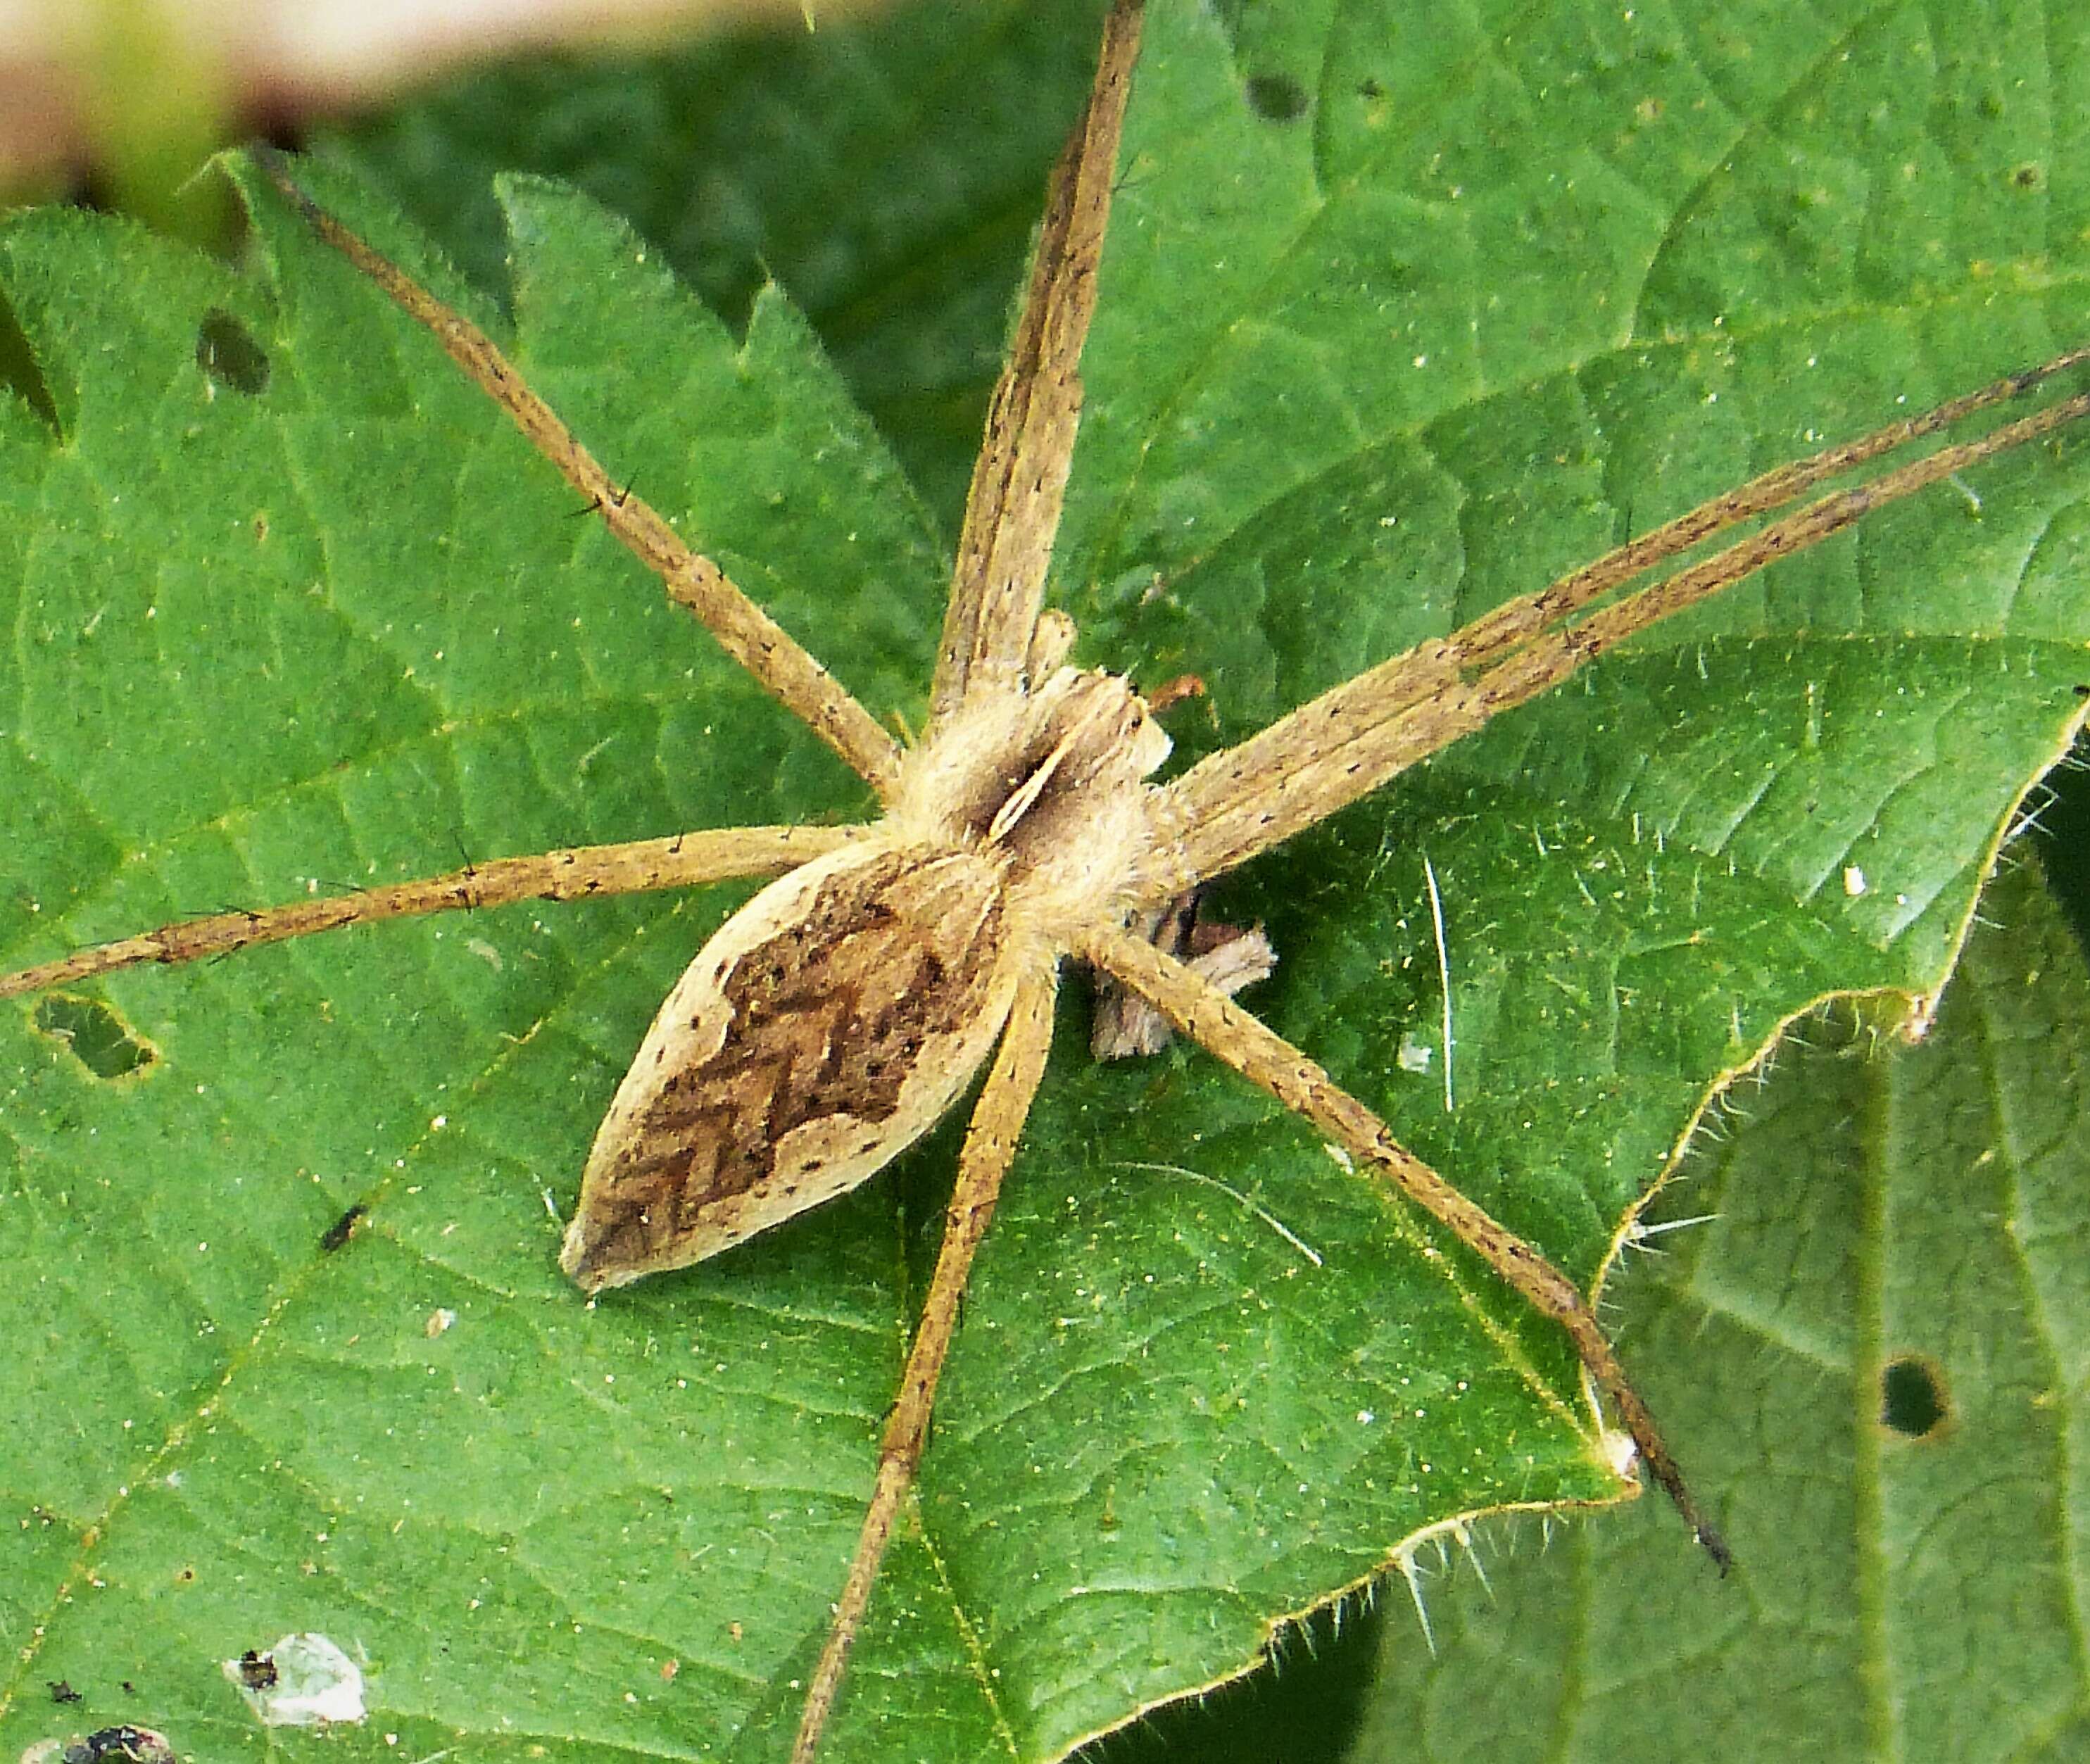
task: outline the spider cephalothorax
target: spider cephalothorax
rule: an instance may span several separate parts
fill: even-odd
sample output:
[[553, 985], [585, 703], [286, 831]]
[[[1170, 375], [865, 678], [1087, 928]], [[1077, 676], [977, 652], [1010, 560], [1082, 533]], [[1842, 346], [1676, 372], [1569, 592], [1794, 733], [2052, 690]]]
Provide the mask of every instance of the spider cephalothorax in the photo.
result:
[[1033, 935], [1067, 948], [1071, 929], [1129, 906], [1155, 867], [1156, 849], [1165, 843], [1158, 795], [1145, 781], [1168, 756], [1170, 743], [1137, 694], [1116, 675], [1062, 666], [1047, 675], [1036, 689], [970, 703], [952, 715], [905, 764], [888, 822], [895, 838], [924, 847], [976, 851], [1000, 867], [1019, 920]]

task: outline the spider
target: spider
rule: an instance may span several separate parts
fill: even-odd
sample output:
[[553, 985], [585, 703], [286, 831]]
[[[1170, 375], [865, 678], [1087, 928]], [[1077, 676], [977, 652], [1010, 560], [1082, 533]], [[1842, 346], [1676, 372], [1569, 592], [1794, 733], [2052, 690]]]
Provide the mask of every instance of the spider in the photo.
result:
[[793, 825], [704, 832], [474, 864], [446, 876], [256, 912], [219, 913], [65, 957], [0, 980], [0, 995], [55, 987], [138, 962], [175, 962], [402, 914], [776, 876], [707, 943], [661, 1008], [598, 1133], [559, 1261], [591, 1294], [704, 1259], [862, 1182], [934, 1125], [985, 1071], [965, 1138], [944, 1241], [879, 1450], [867, 1515], [801, 1711], [794, 1758], [816, 1750], [928, 1439], [931, 1406], [969, 1275], [1043, 1075], [1063, 966], [1077, 960], [1142, 1000], [1181, 1034], [1303, 1116], [1358, 1172], [1377, 1175], [1455, 1235], [1568, 1340], [1597, 1396], [1710, 1553], [1726, 1554], [1576, 1284], [1400, 1144], [1377, 1115], [1199, 971], [1128, 928], [1137, 917], [1168, 916], [1211, 881], [1321, 823], [1504, 711], [1548, 691], [1650, 625], [1902, 498], [2084, 415], [2079, 395], [1804, 506], [1648, 587], [1620, 592], [1648, 570], [1898, 447], [2027, 391], [2086, 358], [2083, 351], [1763, 477], [1439, 639], [1398, 655], [1163, 782], [1168, 744], [1136, 689], [1116, 674], [1070, 664], [1074, 630], [1043, 598], [1082, 402], [1079, 370], [1116, 175], [1120, 127], [1137, 54], [1141, 9], [1125, 2], [1111, 14], [1090, 110], [1053, 181], [1030, 290], [972, 486], [922, 738], [901, 743], [635, 491], [600, 467], [476, 327], [433, 299], [274, 169], [281, 193], [315, 229], [419, 321], [737, 661], [865, 781], [884, 812], [861, 827]]

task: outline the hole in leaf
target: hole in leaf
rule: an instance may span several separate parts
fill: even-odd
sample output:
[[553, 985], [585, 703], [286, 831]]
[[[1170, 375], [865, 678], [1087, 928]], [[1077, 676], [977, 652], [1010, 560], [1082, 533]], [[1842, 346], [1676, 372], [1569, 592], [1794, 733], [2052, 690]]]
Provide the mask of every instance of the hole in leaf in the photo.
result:
[[196, 362], [213, 383], [248, 395], [260, 394], [268, 385], [271, 367], [268, 355], [243, 324], [230, 312], [215, 308], [206, 315], [197, 329]]
[[157, 1062], [158, 1052], [148, 1043], [134, 1035], [117, 1013], [101, 1000], [64, 994], [53, 994], [39, 1000], [32, 1018], [37, 1030], [60, 1041], [96, 1078], [114, 1080], [142, 1070]]
[[1949, 1406], [1943, 1385], [1936, 1369], [1924, 1360], [1905, 1356], [1889, 1362], [1881, 1376], [1881, 1420], [1885, 1426], [1906, 1438], [1923, 1439], [1935, 1434], [1948, 1418]]
[[1250, 108], [1257, 115], [1271, 122], [1290, 123], [1304, 114], [1308, 106], [1308, 94], [1301, 83], [1288, 75], [1268, 73], [1251, 75], [1245, 83], [1245, 95]]
[[267, 1650], [248, 1650], [238, 1659], [223, 1661], [222, 1671], [264, 1724], [271, 1727], [323, 1727], [331, 1723], [361, 1722], [365, 1717], [364, 1680], [360, 1669], [333, 1641], [321, 1633], [305, 1633], [286, 1635]]
[[55, 432], [61, 427], [57, 407], [28, 342], [3, 291], [0, 293], [0, 389], [19, 397]]

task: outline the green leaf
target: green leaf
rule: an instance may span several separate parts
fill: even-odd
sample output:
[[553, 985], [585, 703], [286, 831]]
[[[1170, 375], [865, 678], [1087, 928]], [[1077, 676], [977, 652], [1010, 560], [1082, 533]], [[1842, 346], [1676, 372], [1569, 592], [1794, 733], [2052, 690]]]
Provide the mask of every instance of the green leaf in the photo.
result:
[[[584, 1307], [556, 1274], [557, 1229], [596, 1121], [657, 1000], [734, 897], [722, 892], [388, 926], [107, 983], [108, 1033], [157, 1057], [111, 1080], [23, 1010], [0, 1015], [2, 1331], [24, 1348], [0, 1475], [20, 1523], [0, 1574], [0, 1621], [25, 1641], [0, 1715], [0, 1752], [59, 1730], [45, 1680], [92, 1693], [80, 1723], [148, 1718], [196, 1756], [776, 1756], [853, 1542], [954, 1139], [948, 1131], [890, 1178], [712, 1265]], [[1460, 34], [1350, 11], [1210, 17], [1158, 8], [1135, 95], [1059, 577], [1091, 656], [1151, 682], [1194, 670], [1211, 696], [1172, 720], [1185, 750], [1207, 746], [1774, 462], [2044, 357], [2082, 333], [2081, 115], [2062, 19], [2032, 32], [1877, 11], [1748, 30], [1567, 6]], [[182, 914], [428, 872], [475, 857], [728, 822], [862, 814], [863, 791], [721, 660], [415, 329], [265, 200], [248, 269], [232, 273], [103, 221], [38, 216], [6, 234], [5, 273], [64, 428], [0, 414], [0, 581], [14, 635], [0, 714], [18, 782], [0, 801], [0, 959], [11, 965]], [[2081, 444], [2061, 443], [1873, 522], [1499, 725], [1237, 879], [1220, 910], [1268, 920], [1284, 964], [1255, 1001], [1467, 1190], [1587, 1282], [1712, 1086], [1825, 992], [1940, 985], [2011, 807], [2074, 729], [2086, 630]], [[1275, 1625], [1387, 1567], [1421, 1530], [1479, 1508], [1616, 1491], [1565, 1345], [1275, 1110], [1184, 1049], [1141, 1065], [1088, 1066], [1070, 997], [1060, 1057], [974, 1280], [911, 1527], [890, 1561], [833, 1736], [838, 1758], [1043, 1758], [1251, 1662]], [[759, 295], [738, 338], [669, 281], [658, 251], [567, 193], [507, 181], [517, 359], [594, 448], [811, 643], [875, 711], [919, 721], [948, 543], [783, 297]], [[363, 1650], [372, 1719], [324, 1739], [259, 1731], [218, 1663], [298, 1629]], [[367, 192], [324, 176], [323, 196], [450, 298], [488, 305]], [[1447, 1116], [1423, 854], [1444, 886], [1457, 1108]]]
[[1649, 1391], [1704, 1478], [1725, 1488], [1740, 1568], [1722, 1584], [1678, 1555], [1658, 1512], [1575, 1527], [1542, 1552], [1526, 1538], [1482, 1550], [1491, 1591], [1462, 1572], [1427, 1590], [1435, 1657], [1397, 1609], [1383, 1638], [1381, 1678], [1352, 1761], [1594, 1759], [1719, 1753], [1743, 1764], [1797, 1755], [1958, 1763], [2079, 1758], [2090, 1738], [2090, 1684], [2079, 1645], [2086, 1482], [2080, 1417], [2090, 1346], [2090, 1285], [2079, 1248], [2090, 1213], [2081, 1050], [2090, 1027], [2090, 972], [2032, 868], [2000, 878], [1931, 1034], [1913, 1048], [1852, 1032], [1847, 1013], [1809, 1024], [1780, 1055], [1775, 1073], [1694, 1150], [1661, 1210], [1711, 1220], [1648, 1240], [1666, 1252], [1624, 1280], [1627, 1345], [1649, 1369]]

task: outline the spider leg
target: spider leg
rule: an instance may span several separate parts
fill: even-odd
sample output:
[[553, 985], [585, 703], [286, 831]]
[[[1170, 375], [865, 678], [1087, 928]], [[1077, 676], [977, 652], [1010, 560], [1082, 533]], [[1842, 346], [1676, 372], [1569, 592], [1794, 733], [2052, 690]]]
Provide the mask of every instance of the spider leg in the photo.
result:
[[1664, 618], [1834, 534], [1879, 509], [2090, 414], [2090, 394], [2079, 394], [1970, 441], [1948, 445], [1867, 482], [1826, 495], [1684, 569], [1604, 606], [1573, 625], [1536, 626], [1508, 645], [1501, 633], [1515, 626], [1554, 589], [1489, 614], [1447, 638], [1418, 646], [1322, 695], [1241, 743], [1207, 758], [1163, 789], [1162, 816], [1176, 830], [1172, 850], [1143, 884], [1142, 898], [1151, 902], [1181, 893], [1294, 836], [1507, 710], [1559, 686], [1588, 662]]
[[1784, 506], [1822, 483], [1912, 441], [1939, 433], [1973, 414], [2024, 395], [2058, 375], [2090, 362], [2090, 347], [2077, 347], [2029, 370], [2016, 372], [1929, 410], [1800, 460], [1780, 465], [1737, 488], [1709, 501], [1569, 573], [1537, 592], [1515, 599], [1472, 622], [1454, 636], [1467, 666], [1482, 665], [1499, 652], [1528, 639], [1644, 572], [1750, 518]]
[[535, 448], [590, 504], [616, 537], [662, 580], [669, 597], [695, 615], [729, 654], [886, 798], [897, 777], [900, 751], [892, 737], [815, 658], [756, 605], [712, 561], [694, 552], [655, 510], [611, 477], [481, 329], [430, 294], [317, 203], [295, 182], [282, 157], [264, 146], [250, 150], [270, 179], [320, 239], [340, 252], [431, 333], [464, 373], [501, 407]]
[[732, 878], [779, 874], [861, 835], [862, 828], [771, 826], [700, 831], [626, 843], [566, 849], [531, 856], [494, 859], [447, 874], [253, 912], [227, 912], [174, 923], [148, 932], [80, 949], [54, 961], [0, 976], [0, 998], [25, 994], [144, 963], [172, 964], [357, 924], [454, 910], [497, 906], [528, 898], [566, 901], [681, 887]]
[[1086, 110], [1053, 173], [1022, 312], [1008, 359], [991, 402], [983, 445], [970, 484], [931, 693], [931, 722], [948, 716], [967, 694], [1020, 688], [1039, 615], [1082, 402], [1078, 365], [1093, 308], [1125, 106], [1140, 34], [1141, 0], [1119, 0], [1107, 19], [1096, 77]]
[[849, 1654], [858, 1633], [892, 1530], [914, 1481], [927, 1437], [935, 1396], [975, 1252], [985, 1234], [1050, 1052], [1056, 972], [1048, 968], [1023, 981], [963, 1143], [944, 1239], [894, 1406], [887, 1418], [871, 1499], [824, 1650], [809, 1686], [792, 1757], [793, 1764], [811, 1764], [839, 1691]]
[[1183, 1033], [1381, 1172], [1403, 1194], [1455, 1233], [1536, 1309], [1565, 1327], [1597, 1392], [1621, 1418], [1654, 1480], [1671, 1498], [1703, 1547], [1724, 1569], [1731, 1560], [1726, 1546], [1696, 1504], [1647, 1407], [1631, 1383], [1587, 1300], [1567, 1275], [1399, 1144], [1380, 1117], [1335, 1084], [1324, 1069], [1183, 964], [1126, 931], [1091, 931], [1075, 953], [1146, 997]]

